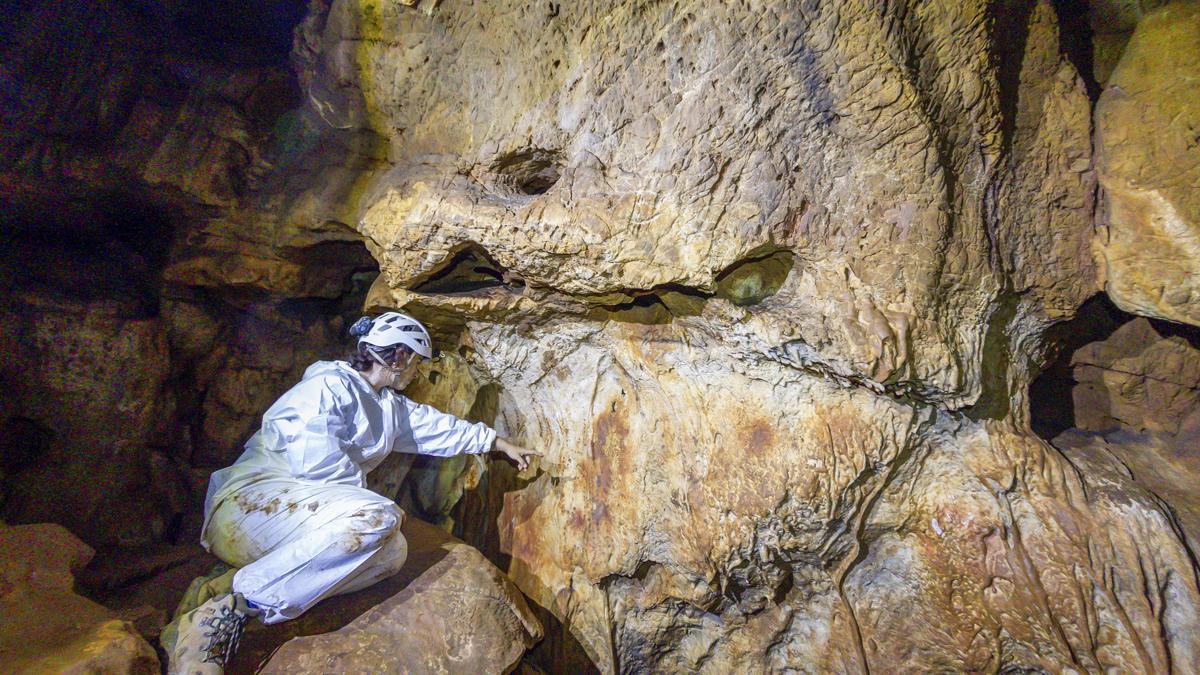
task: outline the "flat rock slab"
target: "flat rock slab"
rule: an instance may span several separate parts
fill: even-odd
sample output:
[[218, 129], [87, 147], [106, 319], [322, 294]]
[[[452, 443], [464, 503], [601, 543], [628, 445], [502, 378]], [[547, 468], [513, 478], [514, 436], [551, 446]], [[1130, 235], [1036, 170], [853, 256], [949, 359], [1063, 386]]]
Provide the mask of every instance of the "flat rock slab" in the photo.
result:
[[515, 586], [477, 550], [426, 523], [409, 517], [402, 528], [409, 544], [409, 558], [401, 573], [362, 591], [329, 599], [298, 619], [270, 626], [256, 623], [249, 625], [238, 652], [227, 673], [360, 672], [452, 672], [481, 673], [509, 671], [542, 635], [542, 627]]

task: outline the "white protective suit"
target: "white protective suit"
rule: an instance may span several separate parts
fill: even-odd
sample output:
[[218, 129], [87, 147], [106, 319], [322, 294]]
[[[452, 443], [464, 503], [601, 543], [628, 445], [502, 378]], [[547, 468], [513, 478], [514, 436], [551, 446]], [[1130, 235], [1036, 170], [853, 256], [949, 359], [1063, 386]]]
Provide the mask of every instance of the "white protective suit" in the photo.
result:
[[472, 424], [413, 401], [387, 388], [379, 393], [345, 361], [317, 362], [308, 368], [300, 382], [283, 395], [264, 415], [261, 429], [250, 438], [236, 464], [212, 474], [205, 506], [204, 546], [224, 561], [241, 568], [234, 577], [233, 588], [263, 610], [262, 619], [269, 624], [297, 617], [325, 597], [360, 589], [399, 571], [408, 550], [398, 528], [403, 516], [394, 502], [365, 488], [365, 475], [393, 451], [439, 456], [487, 452], [497, 435], [486, 424]]

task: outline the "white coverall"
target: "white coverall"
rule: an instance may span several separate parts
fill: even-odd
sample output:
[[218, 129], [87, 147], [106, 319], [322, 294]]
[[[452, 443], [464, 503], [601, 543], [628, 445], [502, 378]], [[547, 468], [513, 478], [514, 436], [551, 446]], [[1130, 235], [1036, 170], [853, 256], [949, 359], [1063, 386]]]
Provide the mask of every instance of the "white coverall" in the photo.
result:
[[326, 597], [364, 588], [399, 571], [408, 551], [398, 527], [403, 516], [394, 502], [365, 488], [365, 475], [394, 451], [439, 456], [488, 452], [497, 434], [485, 424], [467, 422], [412, 401], [386, 387], [379, 393], [345, 361], [317, 362], [307, 369], [302, 379], [265, 412], [261, 429], [250, 438], [236, 464], [212, 474], [205, 506], [203, 545], [223, 561], [241, 568], [234, 576], [233, 589], [263, 610], [262, 618], [268, 625], [296, 617]]

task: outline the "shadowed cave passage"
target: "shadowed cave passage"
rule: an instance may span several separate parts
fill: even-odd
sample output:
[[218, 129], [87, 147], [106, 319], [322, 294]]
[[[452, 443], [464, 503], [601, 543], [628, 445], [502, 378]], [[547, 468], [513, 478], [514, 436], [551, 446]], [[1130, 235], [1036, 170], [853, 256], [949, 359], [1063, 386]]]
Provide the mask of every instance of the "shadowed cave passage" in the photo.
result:
[[492, 257], [483, 247], [472, 243], [453, 253], [435, 269], [410, 285], [411, 290], [418, 293], [433, 294], [450, 294], [469, 293], [483, 289], [498, 287], [505, 287], [518, 292], [525, 283], [517, 277], [509, 275]]
[[1076, 427], [1072, 389], [1077, 383], [1073, 377], [1071, 361], [1076, 351], [1087, 344], [1105, 340], [1119, 327], [1135, 317], [1117, 308], [1105, 294], [1097, 294], [1079, 308], [1075, 318], [1051, 329], [1052, 338], [1058, 345], [1055, 358], [1030, 385], [1030, 420], [1033, 431], [1048, 442], [1067, 429]]
[[[648, 324], [664, 324], [679, 316], [698, 316], [709, 298], [718, 297], [743, 307], [751, 307], [765, 301], [777, 292], [790, 274], [794, 261], [792, 251], [768, 248], [765, 252], [754, 252], [728, 266], [714, 277], [715, 291], [707, 291], [677, 283], [663, 284], [648, 290], [627, 290], [620, 292], [631, 299], [613, 303], [598, 303], [593, 299], [585, 297], [577, 298], [594, 307], [587, 315], [591, 319]], [[499, 289], [520, 294], [526, 283], [521, 278], [503, 267], [481, 246], [471, 243], [451, 254], [432, 271], [410, 284], [409, 288], [416, 293], [440, 295], [470, 294], [489, 289]]]

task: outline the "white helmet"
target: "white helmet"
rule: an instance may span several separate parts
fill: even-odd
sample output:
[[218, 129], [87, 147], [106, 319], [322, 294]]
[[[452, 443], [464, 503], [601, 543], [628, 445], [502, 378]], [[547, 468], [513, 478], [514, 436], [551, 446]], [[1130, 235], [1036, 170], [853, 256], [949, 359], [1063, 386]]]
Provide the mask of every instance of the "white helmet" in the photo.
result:
[[350, 328], [351, 336], [359, 336], [359, 344], [365, 343], [378, 347], [390, 347], [396, 345], [404, 345], [414, 352], [427, 359], [432, 357], [432, 341], [426, 328], [417, 320], [407, 315], [396, 312], [386, 312], [373, 319], [366, 317], [361, 318]]

